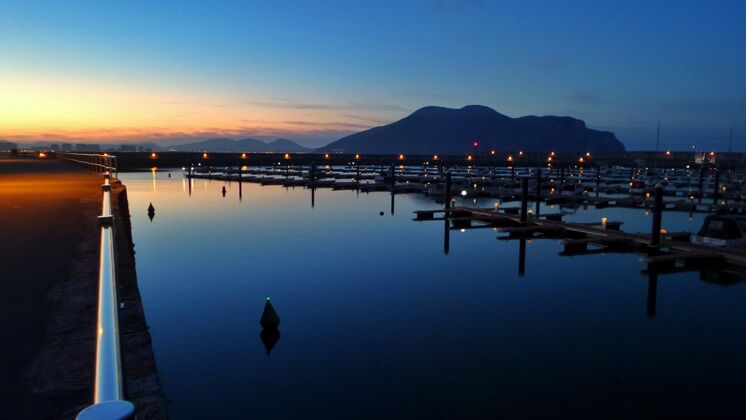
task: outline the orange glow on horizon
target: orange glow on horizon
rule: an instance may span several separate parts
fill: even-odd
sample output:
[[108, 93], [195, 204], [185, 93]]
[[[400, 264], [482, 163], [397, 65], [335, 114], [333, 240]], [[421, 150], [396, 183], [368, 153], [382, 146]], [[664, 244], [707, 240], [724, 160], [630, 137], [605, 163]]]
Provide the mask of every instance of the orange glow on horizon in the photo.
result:
[[[256, 98], [237, 97], [233, 92], [216, 93], [193, 85], [154, 88], [147, 84], [131, 84], [120, 81], [98, 80], [94, 83], [82, 76], [50, 74], [44, 75], [31, 75], [19, 73], [3, 73], [2, 89], [0, 89], [0, 123], [3, 138], [13, 141], [38, 140], [109, 143], [150, 140], [173, 137], [196, 137], [285, 136], [312, 135], [326, 131], [343, 135], [373, 127], [373, 123], [365, 124], [354, 118], [341, 115], [335, 110], [321, 110], [310, 117], [305, 109], [293, 107], [293, 100], [288, 100], [288, 107], [282, 101], [268, 106], [260, 103], [261, 96], [269, 93], [257, 88]], [[312, 102], [311, 98], [297, 98], [298, 102]]]

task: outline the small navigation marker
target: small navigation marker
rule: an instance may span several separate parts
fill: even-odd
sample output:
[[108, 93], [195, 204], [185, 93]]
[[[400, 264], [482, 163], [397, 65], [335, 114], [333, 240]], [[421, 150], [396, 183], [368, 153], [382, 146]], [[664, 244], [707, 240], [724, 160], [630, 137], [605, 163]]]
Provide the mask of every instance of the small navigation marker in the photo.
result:
[[280, 323], [280, 319], [278, 315], [273, 307], [270, 302], [270, 298], [267, 296], [264, 310], [262, 316], [260, 320], [260, 325], [265, 329], [277, 329]]
[[155, 214], [155, 210], [154, 207], [151, 202], [147, 210], [148, 216], [151, 222], [152, 222], [153, 219]]
[[260, 334], [260, 338], [266, 350], [267, 356], [269, 356], [273, 348], [280, 339], [280, 334], [278, 327], [280, 323], [280, 319], [270, 302], [270, 298], [267, 296], [264, 310], [260, 320], [260, 324], [263, 328]]
[[224, 185], [222, 188], [222, 196], [225, 197], [226, 193], [226, 189]]

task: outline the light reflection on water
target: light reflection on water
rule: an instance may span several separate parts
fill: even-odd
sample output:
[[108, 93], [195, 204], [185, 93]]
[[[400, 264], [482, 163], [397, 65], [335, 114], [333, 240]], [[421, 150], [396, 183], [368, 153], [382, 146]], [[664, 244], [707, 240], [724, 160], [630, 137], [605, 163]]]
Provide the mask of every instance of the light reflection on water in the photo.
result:
[[[191, 187], [175, 172], [172, 179], [162, 172], [121, 175], [128, 188], [139, 283], [159, 370], [174, 418], [269, 418], [556, 417], [679, 417], [744, 413], [746, 289], [741, 283], [728, 287], [701, 281], [697, 272], [661, 276], [655, 283], [640, 271], [639, 254], [608, 254], [578, 257], [560, 257], [561, 245], [553, 240], [526, 241], [524, 275], [519, 275], [520, 241], [498, 241], [492, 229], [450, 231], [449, 253], [445, 255], [443, 222], [414, 222], [412, 211], [441, 207], [422, 195], [397, 195], [392, 216], [390, 193], [357, 194], [353, 191], [316, 190], [312, 208], [310, 190], [243, 184], [230, 183], [193, 179]], [[568, 218], [579, 221], [624, 220], [623, 230], [649, 232], [650, 219], [636, 209], [579, 209]], [[260, 337], [259, 318], [267, 295], [282, 318], [281, 337], [268, 358]], [[670, 231], [698, 229], [702, 217], [665, 213], [663, 226]], [[151, 201], [157, 211], [151, 224], [146, 208]], [[480, 200], [478, 204], [493, 207], [495, 200]]]

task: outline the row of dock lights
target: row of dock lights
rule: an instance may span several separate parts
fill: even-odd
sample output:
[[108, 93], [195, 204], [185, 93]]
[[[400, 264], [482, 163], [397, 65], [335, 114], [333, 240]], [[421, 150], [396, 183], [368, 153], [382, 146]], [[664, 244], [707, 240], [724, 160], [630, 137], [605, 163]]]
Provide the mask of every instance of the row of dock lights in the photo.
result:
[[[584, 156], [581, 156], [578, 160], [579, 163], [583, 163], [592, 156], [590, 152], [586, 152]], [[547, 158], [547, 162], [549, 163], [553, 162], [556, 152], [552, 151]], [[505, 160], [508, 162], [514, 162], [516, 158], [512, 155], [508, 155]], [[284, 153], [284, 160], [290, 160], [292, 156], [288, 153]], [[466, 160], [469, 161], [474, 161], [474, 155], [467, 155]], [[401, 161], [405, 160], [405, 154], [400, 154], [397, 159]], [[438, 154], [434, 154], [432, 159], [437, 162], [440, 158]], [[153, 159], [157, 159], [158, 155], [154, 152], [149, 156]], [[202, 154], [202, 159], [208, 159], [209, 155], [206, 152]], [[360, 160], [362, 155], [356, 154], [354, 155], [355, 160]], [[241, 159], [247, 159], [247, 153], [241, 153]], [[523, 157], [525, 152], [519, 151], [517, 155], [519, 157]], [[330, 157], [328, 152], [323, 155], [324, 159], [329, 159]], [[490, 154], [495, 155], [497, 151], [491, 150]], [[670, 155], [670, 151], [666, 151], [666, 155]], [[714, 152], [710, 152], [710, 156], [714, 156]], [[479, 144], [475, 141], [475, 147]]]

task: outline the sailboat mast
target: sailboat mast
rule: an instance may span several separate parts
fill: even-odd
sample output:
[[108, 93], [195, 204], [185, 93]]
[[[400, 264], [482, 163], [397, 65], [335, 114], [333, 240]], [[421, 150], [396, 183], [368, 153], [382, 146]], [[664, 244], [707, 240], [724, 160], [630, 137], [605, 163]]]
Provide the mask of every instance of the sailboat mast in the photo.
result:
[[658, 121], [657, 131], [656, 144], [656, 151], [659, 151], [660, 141], [660, 121]]

